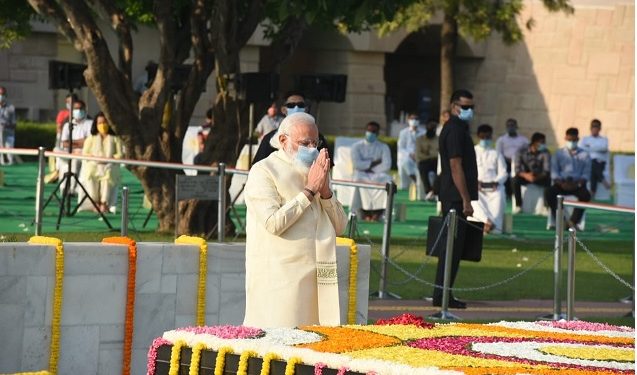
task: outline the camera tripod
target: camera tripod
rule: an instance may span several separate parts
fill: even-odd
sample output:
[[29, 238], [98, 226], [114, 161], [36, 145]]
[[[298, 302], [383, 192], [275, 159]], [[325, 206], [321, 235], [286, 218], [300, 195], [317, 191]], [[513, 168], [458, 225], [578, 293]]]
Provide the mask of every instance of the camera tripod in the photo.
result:
[[[114, 228], [95, 202], [77, 176], [72, 167], [73, 159], [67, 159], [67, 170], [56, 186], [54, 190], [48, 198], [43, 206], [43, 211], [52, 199], [56, 199], [59, 205], [59, 210], [56, 225], [56, 230], [59, 230], [62, 216], [66, 214], [67, 217], [74, 216], [87, 198], [110, 230]], [[71, 210], [71, 201], [73, 197], [71, 189], [72, 181], [83, 191], [84, 195], [73, 210]], [[73, 101], [71, 103], [71, 111], [69, 114], [69, 140], [68, 153], [72, 155], [73, 147], [73, 139], [72, 135], [74, 126], [72, 115]], [[58, 190], [63, 186], [62, 197], [58, 197]]]

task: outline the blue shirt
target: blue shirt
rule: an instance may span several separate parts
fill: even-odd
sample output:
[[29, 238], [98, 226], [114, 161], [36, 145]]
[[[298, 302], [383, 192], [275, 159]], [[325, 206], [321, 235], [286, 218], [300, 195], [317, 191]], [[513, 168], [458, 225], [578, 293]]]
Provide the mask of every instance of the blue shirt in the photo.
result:
[[591, 173], [591, 160], [589, 154], [583, 149], [578, 147], [573, 154], [568, 148], [562, 148], [557, 150], [554, 156], [551, 160], [551, 179], [554, 180], [558, 179], [563, 180], [571, 179], [576, 181], [579, 180], [589, 180]]

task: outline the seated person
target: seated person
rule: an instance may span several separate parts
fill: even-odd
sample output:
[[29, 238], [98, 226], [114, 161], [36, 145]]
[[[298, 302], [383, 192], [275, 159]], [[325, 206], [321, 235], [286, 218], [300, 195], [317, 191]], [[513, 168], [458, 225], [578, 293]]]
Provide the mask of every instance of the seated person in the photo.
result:
[[484, 232], [488, 233], [494, 230], [502, 231], [503, 227], [503, 219], [506, 202], [504, 183], [506, 182], [507, 178], [506, 164], [503, 155], [494, 149], [492, 140], [493, 132], [493, 128], [487, 124], [483, 124], [478, 127], [477, 132], [479, 142], [475, 147], [478, 175], [478, 182], [479, 194], [477, 204], [474, 205], [475, 211], [473, 216], [481, 221], [485, 222], [484, 228]]
[[267, 134], [277, 129], [284, 117], [279, 114], [279, 109], [276, 101], [273, 101], [269, 107], [268, 106], [267, 112], [259, 122], [255, 129], [255, 133], [258, 137], [259, 141]]
[[609, 155], [608, 139], [600, 134], [602, 125], [600, 120], [594, 118], [591, 122], [590, 129], [591, 135], [583, 137], [581, 147], [588, 152], [591, 158], [591, 170], [590, 185], [591, 195], [595, 197], [597, 190], [597, 186], [600, 182], [604, 185], [606, 189], [610, 189], [610, 185], [604, 175]]
[[[377, 140], [380, 128], [380, 126], [377, 122], [371, 121], [366, 126], [365, 139], [357, 142], [353, 145], [351, 151], [354, 170], [354, 180], [363, 182], [384, 183], [391, 182], [391, 177], [389, 174], [392, 160], [389, 146], [386, 144]], [[363, 219], [369, 221], [378, 221], [381, 217], [384, 211], [386, 204], [386, 195], [385, 190], [359, 188], [363, 214]]]
[[550, 185], [550, 168], [551, 156], [546, 147], [546, 136], [542, 133], [537, 132], [532, 135], [531, 143], [528, 147], [520, 149], [515, 156], [515, 175], [512, 181], [516, 205], [513, 209], [513, 213], [517, 213], [521, 212], [522, 202], [521, 185], [535, 184], [545, 189]]
[[[557, 150], [554, 157], [551, 162], [551, 178], [553, 182], [552, 186], [546, 190], [545, 199], [551, 209], [551, 216], [555, 218], [557, 206], [557, 195], [575, 195], [579, 201], [587, 202], [591, 200], [591, 195], [586, 186], [587, 181], [591, 174], [591, 160], [589, 154], [578, 146], [579, 133], [577, 128], [569, 128], [566, 132], [566, 147]], [[585, 209], [575, 208], [570, 218], [566, 223], [569, 227], [578, 228]]]
[[435, 175], [437, 171], [439, 140], [436, 134], [436, 128], [438, 124], [434, 121], [429, 121], [426, 126], [426, 133], [420, 136], [416, 140], [416, 152], [415, 154], [421, 179], [423, 183], [426, 195], [425, 200], [434, 200], [434, 191], [432, 183], [430, 182], [429, 175], [432, 171]]
[[[100, 212], [108, 212], [110, 208], [115, 203], [111, 200], [113, 190], [120, 184], [120, 165], [111, 163], [84, 160], [82, 166], [80, 176], [80, 180], [85, 187], [89, 195], [98, 204]], [[113, 130], [109, 125], [104, 113], [100, 112], [96, 116], [92, 124], [90, 135], [85, 139], [82, 151], [83, 155], [118, 159], [123, 157], [121, 140], [115, 134]]]

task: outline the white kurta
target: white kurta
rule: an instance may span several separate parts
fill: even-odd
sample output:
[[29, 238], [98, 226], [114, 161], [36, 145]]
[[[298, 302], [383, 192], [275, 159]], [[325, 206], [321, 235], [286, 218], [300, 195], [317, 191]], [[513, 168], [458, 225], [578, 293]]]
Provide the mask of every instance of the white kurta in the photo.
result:
[[[365, 140], [360, 140], [353, 145], [351, 152], [354, 171], [354, 180], [357, 181], [380, 183], [384, 184], [392, 180], [388, 172], [390, 171], [392, 162], [390, 149], [387, 144], [377, 141], [370, 143]], [[360, 195], [362, 208], [365, 210], [377, 210], [384, 209], [386, 205], [386, 194], [384, 190], [358, 188]], [[372, 162], [380, 159], [381, 163], [371, 168], [371, 172], [368, 171]]]
[[[120, 164], [108, 163], [101, 163], [93, 161], [83, 160], [79, 178], [82, 183], [93, 200], [98, 203], [103, 202], [108, 203], [109, 207], [115, 206], [116, 197], [113, 193], [120, 182]], [[85, 139], [83, 147], [83, 155], [120, 159], [123, 155], [121, 141], [118, 136], [108, 135], [103, 138], [99, 134], [95, 135], [91, 135]]]
[[397, 164], [399, 175], [399, 188], [404, 189], [408, 188], [411, 181], [409, 177], [411, 175], [416, 176], [418, 173], [417, 162], [409, 156], [412, 155], [415, 157], [416, 143], [416, 138], [424, 134], [423, 129], [417, 128], [414, 132], [408, 127], [401, 130], [399, 134], [397, 146]]
[[485, 183], [498, 182], [497, 188], [492, 191], [479, 190], [479, 200], [473, 205], [474, 209], [474, 213], [473, 217], [483, 222], [490, 221], [495, 225], [495, 229], [501, 231], [503, 228], [503, 220], [506, 203], [504, 184], [507, 178], [506, 165], [504, 157], [493, 148], [486, 149], [477, 144], [475, 148], [478, 172], [478, 181]]
[[244, 325], [259, 327], [293, 327], [303, 325], [340, 325], [340, 318], [335, 249], [336, 235], [342, 233], [347, 223], [347, 218], [341, 204], [333, 197], [325, 200], [317, 196], [310, 202], [302, 191], [307, 180], [294, 167], [293, 162], [284, 151], [278, 150], [265, 159], [255, 164], [250, 171], [245, 188], [245, 200], [247, 208], [246, 269], [246, 308]]

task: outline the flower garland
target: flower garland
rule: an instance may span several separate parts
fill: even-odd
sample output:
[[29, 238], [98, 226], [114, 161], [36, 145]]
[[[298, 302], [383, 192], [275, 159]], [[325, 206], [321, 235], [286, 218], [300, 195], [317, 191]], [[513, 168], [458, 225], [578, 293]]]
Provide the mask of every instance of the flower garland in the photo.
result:
[[237, 373], [237, 375], [247, 375], [248, 367], [248, 362], [249, 358], [254, 357], [258, 355], [255, 351], [247, 350], [243, 351], [240, 355]]
[[302, 363], [302, 360], [298, 357], [292, 357], [288, 359], [285, 370], [285, 375], [294, 375], [296, 365]]
[[128, 263], [127, 290], [125, 313], [124, 350], [123, 357], [123, 364], [122, 375], [130, 375], [134, 326], [135, 289], [136, 279], [137, 249], [135, 241], [127, 237], [109, 237], [103, 239], [101, 243], [108, 244], [120, 244], [128, 246]]
[[238, 326], [225, 325], [221, 326], [197, 326], [180, 328], [175, 331], [180, 332], [188, 332], [196, 334], [209, 334], [224, 339], [247, 339], [260, 337], [264, 335], [264, 331], [258, 328], [243, 326]]
[[207, 254], [208, 246], [206, 241], [202, 238], [183, 235], [175, 240], [176, 244], [194, 245], [199, 246], [200, 255], [199, 256], [199, 269], [198, 292], [196, 311], [196, 325], [201, 326], [205, 325], [206, 288], [207, 268]]
[[224, 370], [225, 366], [225, 357], [227, 353], [233, 353], [232, 348], [228, 347], [222, 347], [217, 351], [217, 355], [215, 364], [214, 375], [223, 375]]
[[326, 366], [326, 364], [321, 362], [317, 362], [314, 366], [314, 375], [323, 375], [323, 370]]
[[269, 375], [270, 373], [270, 368], [272, 360], [279, 360], [280, 356], [275, 353], [271, 352], [266, 354], [263, 358], [263, 360], [260, 375]]
[[206, 347], [203, 343], [197, 343], [192, 349], [192, 354], [190, 362], [189, 373], [189, 375], [198, 375], [199, 371], [199, 365], [200, 363], [202, 350]]
[[349, 328], [341, 327], [307, 326], [300, 328], [319, 333], [325, 336], [324, 340], [319, 342], [307, 344], [299, 345], [299, 347], [309, 348], [315, 351], [333, 353], [341, 353], [378, 347], [383, 347], [395, 345], [401, 343], [400, 339], [371, 332]]
[[170, 341], [163, 338], [162, 336], [158, 338], [154, 339], [149, 349], [147, 356], [147, 375], [155, 375], [157, 355], [157, 351], [160, 346], [166, 345], [170, 345], [171, 343]]
[[355, 241], [349, 238], [337, 237], [336, 241], [337, 245], [348, 246], [350, 247], [350, 258], [349, 281], [348, 301], [347, 324], [356, 324], [357, 293], [358, 255], [357, 245]]
[[34, 236], [29, 239], [28, 243], [33, 244], [55, 246], [55, 280], [53, 298], [53, 310], [51, 326], [50, 356], [49, 359], [49, 372], [54, 375], [57, 374], [60, 346], [60, 329], [62, 308], [63, 292], [64, 264], [64, 253], [63, 242], [59, 239], [50, 237], [38, 236]]
[[169, 370], [169, 375], [178, 375], [179, 371], [180, 363], [181, 350], [185, 343], [184, 341], [180, 340], [173, 344], [171, 351], [170, 365]]

